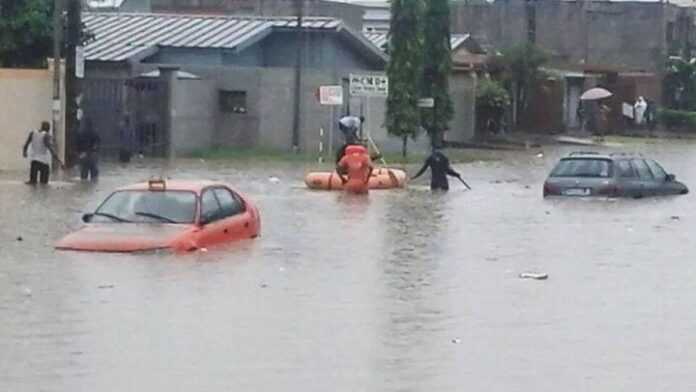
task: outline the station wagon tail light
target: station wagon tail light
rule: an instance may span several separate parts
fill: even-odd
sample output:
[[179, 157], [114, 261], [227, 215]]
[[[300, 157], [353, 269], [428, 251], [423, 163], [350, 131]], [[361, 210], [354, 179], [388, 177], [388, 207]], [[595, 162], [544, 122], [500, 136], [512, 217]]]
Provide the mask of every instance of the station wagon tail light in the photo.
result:
[[166, 189], [166, 183], [164, 180], [160, 179], [155, 179], [157, 180], [149, 180], [148, 183], [148, 189], [151, 191], [165, 191]]

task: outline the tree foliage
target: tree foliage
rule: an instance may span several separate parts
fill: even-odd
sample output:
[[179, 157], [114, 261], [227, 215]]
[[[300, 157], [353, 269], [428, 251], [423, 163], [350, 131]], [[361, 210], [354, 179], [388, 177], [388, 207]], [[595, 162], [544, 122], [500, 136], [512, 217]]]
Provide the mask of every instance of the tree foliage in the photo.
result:
[[435, 105], [433, 109], [424, 109], [422, 113], [424, 126], [431, 136], [433, 143], [437, 144], [441, 143], [442, 133], [448, 126], [453, 117], [454, 111], [452, 102], [449, 93], [449, 77], [452, 70], [450, 20], [450, 7], [449, 0], [428, 0], [424, 21], [424, 72], [422, 92], [423, 97], [433, 97]]
[[45, 59], [50, 56], [52, 43], [52, 27], [53, 1], [45, 0], [0, 0], [0, 67], [42, 67], [45, 63]]
[[681, 58], [674, 58], [667, 61], [666, 74], [664, 80], [665, 94], [667, 106], [673, 109], [694, 111], [696, 108], [696, 57], [688, 61]]
[[499, 124], [504, 114], [505, 110], [510, 104], [510, 98], [508, 92], [500, 82], [489, 79], [482, 79], [478, 84], [476, 92], [476, 99], [477, 127], [481, 129], [485, 128], [489, 120], [493, 120], [497, 124]]
[[549, 59], [548, 54], [540, 48], [533, 44], [529, 43], [525, 43], [520, 45], [509, 48], [503, 51], [501, 60], [506, 69], [512, 93], [513, 101], [516, 107], [517, 118], [514, 120], [519, 123], [519, 114], [524, 113], [528, 106], [528, 99], [531, 94], [531, 91], [536, 85], [541, 76], [540, 67], [546, 63]]
[[392, 0], [389, 45], [390, 60], [387, 69], [390, 84], [387, 102], [386, 125], [389, 133], [402, 138], [403, 142], [402, 154], [406, 155], [408, 137], [415, 137], [420, 127], [420, 115], [418, 105], [418, 100], [420, 96], [420, 83], [423, 72], [423, 39], [421, 25], [424, 7], [422, 0]]

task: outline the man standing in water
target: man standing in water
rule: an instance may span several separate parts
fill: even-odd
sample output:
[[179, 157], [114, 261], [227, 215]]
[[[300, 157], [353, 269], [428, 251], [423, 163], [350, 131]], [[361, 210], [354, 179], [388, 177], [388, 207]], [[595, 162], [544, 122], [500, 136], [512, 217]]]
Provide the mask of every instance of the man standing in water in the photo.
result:
[[423, 166], [410, 180], [414, 180], [423, 174], [427, 168], [431, 168], [431, 190], [438, 190], [449, 191], [449, 186], [447, 175], [448, 175], [458, 178], [463, 182], [461, 175], [452, 168], [448, 159], [442, 152], [439, 147], [433, 147], [433, 150], [431, 154], [426, 160]]
[[26, 184], [33, 185], [37, 184], [37, 176], [41, 184], [48, 184], [50, 173], [50, 166], [51, 158], [55, 159], [60, 163], [61, 167], [65, 165], [58, 159], [58, 155], [55, 151], [50, 133], [50, 124], [45, 121], [41, 123], [41, 128], [37, 131], [31, 131], [23, 147], [23, 157], [30, 159], [30, 179]]
[[100, 145], [100, 138], [94, 128], [91, 118], [84, 118], [84, 126], [78, 136], [77, 150], [79, 154], [79, 160], [81, 171], [80, 176], [83, 181], [87, 180], [89, 178], [93, 182], [97, 180], [99, 174], [98, 167], [98, 153]]

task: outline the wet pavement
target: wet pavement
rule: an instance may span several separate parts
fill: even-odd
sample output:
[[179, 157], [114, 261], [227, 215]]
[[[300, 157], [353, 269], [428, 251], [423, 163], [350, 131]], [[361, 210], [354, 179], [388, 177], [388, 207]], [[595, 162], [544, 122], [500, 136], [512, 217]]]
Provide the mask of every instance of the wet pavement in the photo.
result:
[[[59, 184], [43, 189], [30, 189], [17, 174], [0, 174], [0, 391], [456, 391], [692, 391], [696, 386], [696, 311], [696, 268], [694, 262], [695, 196], [637, 200], [543, 200], [540, 185], [559, 156], [575, 148], [545, 148], [541, 158], [533, 151], [503, 153], [503, 161], [457, 165], [474, 190], [469, 193], [454, 181], [449, 194], [431, 194], [423, 179], [406, 190], [373, 192], [366, 198], [305, 190], [302, 180], [306, 165], [270, 163], [258, 169], [239, 163], [182, 162], [171, 177], [224, 179], [257, 201], [262, 214], [262, 237], [256, 240], [187, 255], [125, 255], [55, 252], [50, 244], [79, 225], [80, 212], [94, 208], [114, 187], [145, 179], [161, 172], [156, 163], [135, 163], [129, 166], [105, 165], [99, 185]], [[657, 142], [638, 147], [696, 190], [696, 144]], [[522, 272], [547, 272], [548, 280], [519, 279]]]

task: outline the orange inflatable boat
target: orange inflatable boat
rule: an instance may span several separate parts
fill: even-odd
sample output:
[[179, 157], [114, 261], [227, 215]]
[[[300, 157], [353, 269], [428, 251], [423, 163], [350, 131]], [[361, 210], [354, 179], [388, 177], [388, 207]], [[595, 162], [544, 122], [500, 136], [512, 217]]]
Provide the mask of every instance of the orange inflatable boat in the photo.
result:
[[[386, 168], [375, 168], [372, 173], [367, 184], [369, 189], [384, 189], [401, 188], [405, 186], [407, 174], [403, 170]], [[343, 184], [339, 175], [335, 172], [311, 172], [306, 175], [305, 182], [308, 188], [319, 190], [343, 190]]]

